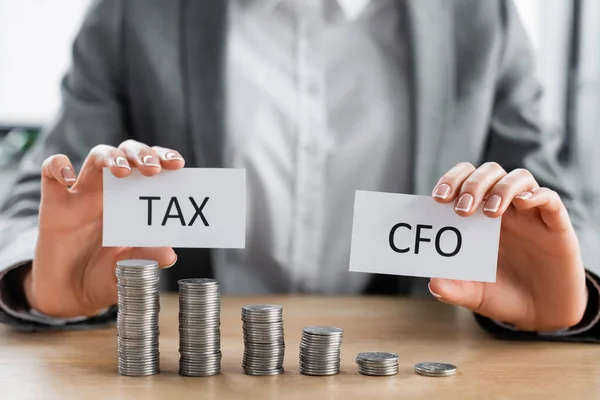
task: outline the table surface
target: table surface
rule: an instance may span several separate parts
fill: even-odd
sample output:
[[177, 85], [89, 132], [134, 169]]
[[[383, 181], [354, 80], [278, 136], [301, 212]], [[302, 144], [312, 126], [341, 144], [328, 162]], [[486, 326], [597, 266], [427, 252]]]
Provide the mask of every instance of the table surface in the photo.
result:
[[[144, 399], [161, 398], [184, 399], [354, 399], [402, 398], [445, 399], [538, 399], [600, 399], [600, 346], [591, 344], [529, 342], [511, 342], [492, 339], [477, 326], [469, 312], [430, 300], [420, 300], [385, 297], [228, 297], [222, 299], [222, 372], [218, 376], [199, 378], [178, 376], [177, 296], [163, 294], [160, 327], [161, 374], [140, 378], [119, 376], [116, 367], [116, 332], [114, 328], [90, 331], [41, 333], [22, 333], [0, 326], [0, 399]], [[251, 303], [271, 303], [283, 305], [286, 343], [285, 373], [279, 376], [259, 377], [244, 375], [241, 369], [243, 347], [240, 314], [240, 306]], [[309, 325], [329, 325], [344, 328], [341, 374], [330, 377], [312, 377], [298, 374], [298, 349], [302, 328]], [[358, 374], [355, 358], [360, 351], [391, 351], [399, 354], [400, 373], [392, 377], [366, 377]], [[422, 377], [413, 373], [414, 364], [423, 361], [437, 361], [453, 363], [459, 367], [457, 375], [443, 378]]]

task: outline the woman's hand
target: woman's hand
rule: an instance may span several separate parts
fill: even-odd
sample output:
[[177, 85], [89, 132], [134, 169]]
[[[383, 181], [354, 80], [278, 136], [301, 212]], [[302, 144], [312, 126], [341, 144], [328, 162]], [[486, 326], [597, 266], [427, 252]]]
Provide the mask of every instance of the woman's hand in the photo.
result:
[[472, 282], [433, 278], [430, 283], [430, 290], [441, 301], [462, 306], [495, 320], [510, 323], [523, 330], [551, 331], [576, 325], [582, 319], [587, 303], [587, 293], [584, 267], [582, 262], [578, 240], [565, 207], [557, 193], [547, 188], [540, 187], [530, 172], [524, 169], [517, 169], [507, 174], [501, 166], [495, 163], [487, 163], [478, 168], [468, 163], [461, 163], [450, 170], [440, 179], [433, 191], [433, 198], [440, 203], [454, 202], [455, 211], [459, 216], [469, 217], [482, 205], [485, 216], [492, 218], [502, 217], [496, 283]]
[[35, 255], [31, 270], [25, 278], [24, 285], [25, 294], [31, 306], [43, 313], [58, 317], [91, 316], [117, 302], [117, 292], [115, 270], [116, 261], [129, 258], [157, 260], [161, 267], [173, 265], [177, 258], [172, 248], [102, 248], [103, 207], [102, 184], [102, 170], [107, 167], [113, 175], [119, 178], [125, 178], [130, 175], [132, 166], [146, 176], [158, 175], [163, 169], [174, 170], [183, 168], [184, 160], [178, 152], [160, 147], [151, 147], [129, 139], [117, 148], [104, 145], [97, 146], [90, 152], [77, 176], [69, 159], [64, 155], [55, 155], [48, 158], [42, 166], [42, 189], [39, 220], [39, 232]]

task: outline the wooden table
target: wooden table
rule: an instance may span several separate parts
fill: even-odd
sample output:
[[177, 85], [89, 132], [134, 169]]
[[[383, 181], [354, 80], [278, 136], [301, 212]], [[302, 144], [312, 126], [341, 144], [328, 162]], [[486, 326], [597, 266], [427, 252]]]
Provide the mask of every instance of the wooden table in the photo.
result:
[[[160, 346], [162, 372], [154, 377], [138, 378], [118, 376], [116, 368], [116, 329], [27, 335], [0, 326], [0, 399], [80, 399], [84, 400], [141, 399], [309, 399], [481, 399], [600, 399], [600, 346], [587, 344], [506, 342], [492, 339], [479, 329], [469, 312], [430, 300], [421, 300], [374, 297], [297, 297], [223, 298], [222, 303], [222, 374], [206, 378], [186, 378], [178, 375], [177, 297], [167, 294], [162, 301]], [[285, 374], [272, 377], [244, 376], [240, 367], [243, 348], [239, 307], [249, 303], [273, 303], [283, 305], [286, 342]], [[341, 375], [329, 377], [311, 377], [298, 374], [298, 348], [302, 327], [309, 325], [334, 325], [344, 329]], [[354, 359], [358, 352], [373, 350], [391, 351], [399, 353], [400, 373], [392, 377], [370, 377], [359, 375]], [[413, 374], [413, 364], [426, 360], [448, 362], [458, 365], [459, 371], [456, 376], [443, 378], [424, 377]]]

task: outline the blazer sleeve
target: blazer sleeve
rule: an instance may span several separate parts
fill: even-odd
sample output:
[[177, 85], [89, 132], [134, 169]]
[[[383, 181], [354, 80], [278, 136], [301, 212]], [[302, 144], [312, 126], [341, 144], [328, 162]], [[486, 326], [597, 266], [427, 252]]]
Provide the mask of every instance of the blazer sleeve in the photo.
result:
[[75, 168], [80, 167], [91, 148], [100, 143], [117, 145], [125, 139], [124, 115], [123, 111], [127, 101], [124, 90], [122, 61], [123, 4], [122, 0], [102, 0], [93, 3], [87, 13], [72, 48], [72, 64], [61, 83], [62, 106], [58, 116], [52, 127], [44, 131], [34, 147], [21, 162], [17, 179], [0, 208], [0, 321], [21, 329], [34, 330], [47, 329], [53, 325], [56, 329], [79, 328], [90, 322], [88, 320], [75, 323], [51, 324], [48, 320], [26, 310], [27, 318], [23, 317], [23, 309], [28, 309], [18, 294], [21, 288], [15, 287], [21, 283], [13, 278], [19, 275], [17, 269], [27, 268], [33, 258], [37, 237], [38, 212], [40, 203], [41, 174], [41, 164], [50, 155], [62, 153], [70, 158]]
[[529, 40], [512, 1], [504, 0], [501, 4], [501, 16], [503, 20], [503, 51], [496, 86], [496, 99], [490, 125], [489, 139], [485, 159], [499, 163], [508, 171], [518, 168], [526, 168], [534, 175], [540, 184], [556, 191], [561, 197], [568, 210], [579, 239], [584, 263], [588, 271], [587, 280], [590, 299], [583, 323], [589, 323], [582, 332], [581, 326], [575, 327], [571, 333], [565, 331], [540, 335], [519, 333], [502, 324], [477, 316], [478, 322], [487, 330], [496, 335], [508, 338], [543, 338], [553, 340], [570, 340], [589, 341], [600, 340], [600, 331], [597, 317], [599, 312], [598, 301], [597, 276], [600, 271], [600, 237], [598, 229], [584, 206], [574, 181], [566, 172], [568, 165], [561, 164], [559, 155], [564, 143], [564, 137], [558, 133], [542, 129], [540, 110], [542, 91], [534, 71], [534, 59]]

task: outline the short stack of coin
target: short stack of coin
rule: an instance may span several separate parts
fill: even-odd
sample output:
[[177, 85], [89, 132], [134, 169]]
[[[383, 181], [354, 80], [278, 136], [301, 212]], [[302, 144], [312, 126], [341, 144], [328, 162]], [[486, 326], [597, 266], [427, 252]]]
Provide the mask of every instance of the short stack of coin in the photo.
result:
[[244, 353], [242, 367], [245, 373], [251, 375], [277, 375], [284, 372], [283, 363], [285, 348], [282, 307], [278, 305], [267, 305], [260, 304], [256, 305], [248, 305], [242, 307], [242, 319], [244, 343]]
[[159, 290], [159, 267], [157, 261], [145, 260], [125, 260], [117, 262], [116, 273], [117, 278], [118, 300], [117, 328], [118, 334], [118, 370], [121, 375], [134, 376], [144, 376], [157, 374], [160, 370], [159, 363], [159, 334], [158, 319], [160, 307]]
[[356, 362], [358, 365], [358, 370], [360, 374], [374, 376], [389, 376], [398, 374], [399, 369], [398, 356], [396, 353], [382, 352], [362, 352], [357, 355]]
[[185, 376], [210, 376], [219, 374], [221, 367], [220, 332], [220, 290], [218, 280], [199, 278], [197, 279], [183, 279], [178, 282], [179, 286], [179, 350], [180, 354], [179, 373]]
[[455, 375], [457, 372], [457, 367], [454, 365], [446, 363], [432, 362], [423, 362], [415, 365], [414, 367], [415, 373], [425, 376], [436, 377], [443, 377]]
[[335, 327], [311, 326], [304, 327], [300, 347], [300, 352], [299, 367], [300, 373], [307, 375], [334, 375], [339, 373], [340, 369], [340, 354], [343, 330]]

